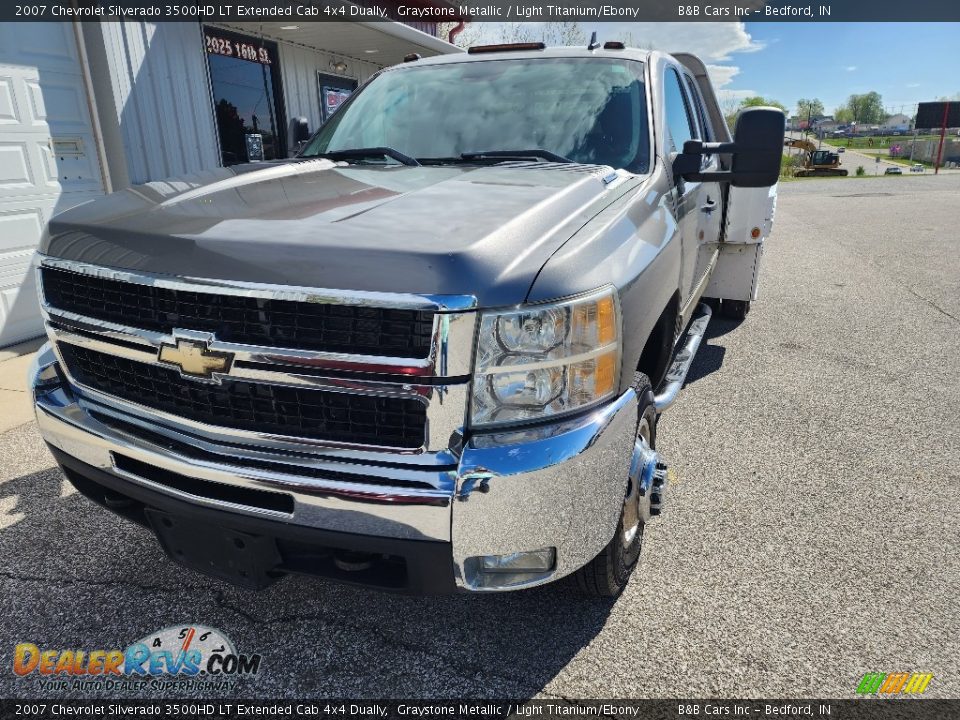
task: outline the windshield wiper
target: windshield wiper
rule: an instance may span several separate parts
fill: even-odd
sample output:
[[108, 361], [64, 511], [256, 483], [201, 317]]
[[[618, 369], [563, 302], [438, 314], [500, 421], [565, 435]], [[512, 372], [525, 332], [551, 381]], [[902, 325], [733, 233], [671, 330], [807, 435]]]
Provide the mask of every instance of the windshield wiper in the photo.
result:
[[389, 147], [371, 147], [322, 152], [312, 157], [324, 158], [332, 160], [359, 160], [373, 158], [389, 158], [407, 166], [419, 166], [420, 164], [417, 160], [394, 149]]
[[573, 160], [543, 149], [526, 149], [522, 150], [500, 150], [469, 152], [461, 153], [460, 158], [467, 161], [476, 160], [481, 160], [489, 158], [506, 159], [520, 159], [537, 158], [558, 163], [573, 163]]

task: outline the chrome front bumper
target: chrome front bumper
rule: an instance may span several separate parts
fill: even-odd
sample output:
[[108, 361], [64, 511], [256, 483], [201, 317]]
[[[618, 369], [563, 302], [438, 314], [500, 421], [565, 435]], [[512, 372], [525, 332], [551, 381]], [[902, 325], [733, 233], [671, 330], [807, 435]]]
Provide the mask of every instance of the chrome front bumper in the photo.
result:
[[[437, 572], [452, 575], [458, 589], [478, 590], [465, 571], [467, 558], [555, 548], [555, 570], [516, 588], [550, 582], [575, 570], [594, 558], [614, 535], [621, 510], [635, 438], [637, 398], [631, 390], [585, 417], [536, 429], [474, 436], [463, 448], [455, 465], [420, 467], [405, 465], [379, 467], [305, 452], [302, 458], [238, 444], [215, 446], [186, 434], [176, 444], [162, 443], [142, 420], [131, 415], [116, 425], [100, 409], [78, 396], [66, 382], [51, 382], [42, 372], [57, 361], [48, 344], [39, 352], [31, 370], [38, 426], [45, 441], [70, 457], [128, 483], [202, 507], [320, 531], [449, 544], [452, 552], [452, 567], [437, 567]], [[228, 486], [279, 493], [293, 498], [291, 513], [208, 498], [150, 480], [117, 467], [117, 455], [177, 474]], [[330, 478], [339, 473], [376, 475], [379, 485], [375, 493], [365, 484], [359, 493], [355, 484]], [[405, 481], [391, 486], [390, 474]]]

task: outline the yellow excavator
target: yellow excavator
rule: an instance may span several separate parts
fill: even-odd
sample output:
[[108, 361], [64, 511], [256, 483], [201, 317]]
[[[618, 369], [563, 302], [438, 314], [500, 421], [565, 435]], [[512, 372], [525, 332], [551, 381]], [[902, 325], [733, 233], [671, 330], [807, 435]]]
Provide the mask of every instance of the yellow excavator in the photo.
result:
[[796, 148], [803, 152], [803, 165], [795, 173], [795, 177], [836, 176], [847, 176], [849, 171], [840, 167], [841, 163], [839, 154], [824, 150], [817, 149], [816, 145], [808, 140], [802, 139], [788, 139], [784, 141], [785, 147]]

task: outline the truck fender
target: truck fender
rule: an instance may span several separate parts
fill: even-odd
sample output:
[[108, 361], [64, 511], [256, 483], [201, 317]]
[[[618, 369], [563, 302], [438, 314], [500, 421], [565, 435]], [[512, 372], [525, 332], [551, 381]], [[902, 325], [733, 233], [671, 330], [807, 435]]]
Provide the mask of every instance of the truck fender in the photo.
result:
[[661, 169], [635, 193], [629, 193], [599, 213], [547, 261], [535, 279], [527, 298], [528, 302], [540, 302], [587, 292], [612, 284], [618, 289], [621, 309], [623, 348], [620, 379], [620, 388], [629, 387], [650, 334], [679, 287], [681, 254], [678, 230], [669, 193], [661, 191], [668, 183]]

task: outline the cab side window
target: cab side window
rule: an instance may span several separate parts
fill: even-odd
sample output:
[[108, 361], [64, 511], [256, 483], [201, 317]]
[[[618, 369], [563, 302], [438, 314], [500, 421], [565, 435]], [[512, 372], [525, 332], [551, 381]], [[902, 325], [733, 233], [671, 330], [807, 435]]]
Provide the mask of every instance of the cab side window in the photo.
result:
[[703, 141], [708, 142], [712, 140], [709, 124], [708, 124], [703, 102], [695, 82], [688, 74], [684, 76], [692, 103], [695, 109], [695, 113], [698, 126], [700, 130], [700, 137]]
[[680, 77], [675, 69], [668, 68], [665, 75], [664, 90], [664, 103], [666, 119], [666, 148], [668, 152], [682, 152], [684, 143], [688, 140], [699, 139], [699, 131], [693, 119], [688, 102], [683, 89]]

